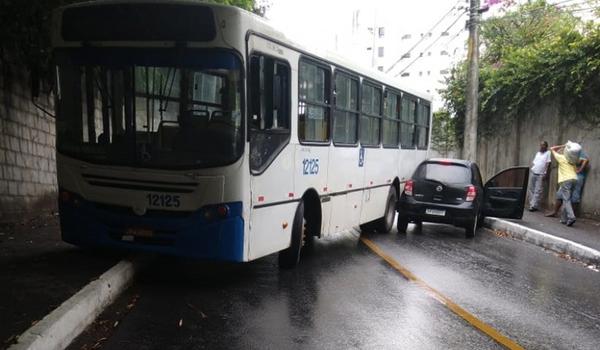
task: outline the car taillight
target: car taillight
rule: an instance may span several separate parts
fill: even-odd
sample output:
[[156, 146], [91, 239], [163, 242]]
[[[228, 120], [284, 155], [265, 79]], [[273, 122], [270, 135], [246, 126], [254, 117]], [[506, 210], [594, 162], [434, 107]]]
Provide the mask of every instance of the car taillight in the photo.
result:
[[476, 197], [477, 192], [476, 191], [476, 187], [472, 185], [469, 185], [467, 188], [466, 201], [471, 202], [469, 201], [474, 201], [474, 200]]
[[412, 196], [413, 194], [413, 190], [414, 182], [411, 178], [410, 180], [407, 180], [404, 187], [404, 193], [408, 196]]

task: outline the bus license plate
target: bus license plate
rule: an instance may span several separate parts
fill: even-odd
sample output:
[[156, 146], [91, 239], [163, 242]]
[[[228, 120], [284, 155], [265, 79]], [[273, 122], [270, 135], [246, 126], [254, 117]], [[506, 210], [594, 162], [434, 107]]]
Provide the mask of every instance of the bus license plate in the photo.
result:
[[445, 216], [445, 210], [431, 209], [426, 209], [425, 213], [428, 215], [439, 216]]
[[130, 228], [126, 230], [125, 235], [135, 237], [151, 237], [155, 234], [152, 230], [143, 228]]

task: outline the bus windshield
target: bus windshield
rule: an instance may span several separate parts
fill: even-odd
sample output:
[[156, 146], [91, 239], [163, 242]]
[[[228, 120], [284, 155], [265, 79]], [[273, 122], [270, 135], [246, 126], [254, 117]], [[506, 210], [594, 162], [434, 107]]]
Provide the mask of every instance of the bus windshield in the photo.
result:
[[241, 106], [241, 65], [235, 55], [221, 51], [180, 50], [174, 51], [162, 50], [79, 49], [57, 53], [58, 104], [57, 109], [57, 147], [59, 152], [80, 159], [97, 163], [162, 168], [203, 168], [230, 164], [239, 158], [243, 150]]

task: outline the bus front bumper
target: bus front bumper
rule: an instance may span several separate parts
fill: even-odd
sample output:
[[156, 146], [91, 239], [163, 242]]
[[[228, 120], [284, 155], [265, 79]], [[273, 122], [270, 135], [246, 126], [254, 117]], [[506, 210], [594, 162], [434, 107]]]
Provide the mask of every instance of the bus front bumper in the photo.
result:
[[80, 246], [114, 248], [172, 255], [181, 257], [239, 262], [244, 261], [244, 221], [242, 215], [242, 202], [221, 204], [227, 207], [227, 215], [219, 217], [214, 210], [215, 206], [205, 207], [191, 213], [181, 214], [174, 212], [153, 213], [142, 216], [135, 215], [129, 208], [105, 206], [79, 199], [78, 201], [67, 203], [59, 202], [62, 239], [66, 242]]

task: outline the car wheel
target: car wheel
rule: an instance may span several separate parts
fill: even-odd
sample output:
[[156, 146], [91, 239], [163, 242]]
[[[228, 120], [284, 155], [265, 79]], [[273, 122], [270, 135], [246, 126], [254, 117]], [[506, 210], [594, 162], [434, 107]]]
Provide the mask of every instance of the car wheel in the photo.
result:
[[409, 222], [408, 218], [398, 213], [397, 226], [398, 233], [406, 233], [407, 227]]
[[468, 222], [465, 226], [465, 236], [468, 238], [473, 238], [477, 229], [479, 220], [478, 215], [475, 215], [473, 219]]
[[423, 221], [421, 220], [415, 220], [414, 222], [415, 226], [415, 230], [413, 231], [417, 234], [421, 234], [422, 233], [423, 225]]
[[389, 233], [392, 228], [395, 215], [395, 209], [397, 198], [395, 186], [391, 186], [388, 193], [386, 207], [384, 216], [376, 221], [375, 226], [376, 231], [383, 233]]
[[298, 265], [300, 258], [300, 254], [305, 238], [304, 204], [301, 200], [298, 206], [294, 217], [291, 235], [291, 242], [290, 247], [279, 252], [278, 262], [280, 268], [287, 269], [293, 268]]
[[478, 217], [478, 220], [477, 227], [483, 227], [484, 223], [485, 217], [484, 215], [480, 213]]

